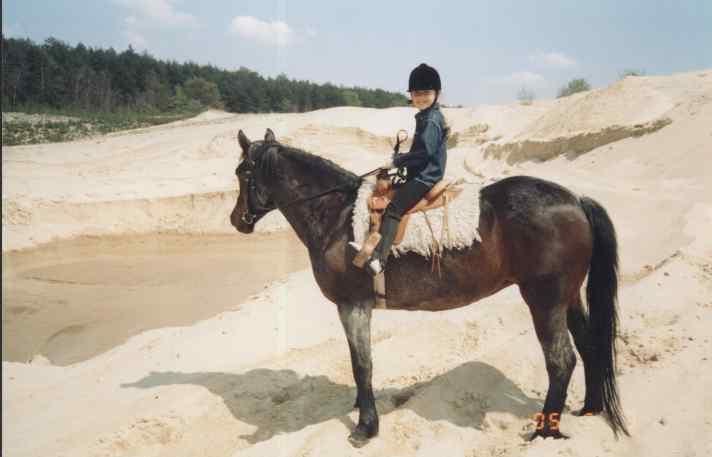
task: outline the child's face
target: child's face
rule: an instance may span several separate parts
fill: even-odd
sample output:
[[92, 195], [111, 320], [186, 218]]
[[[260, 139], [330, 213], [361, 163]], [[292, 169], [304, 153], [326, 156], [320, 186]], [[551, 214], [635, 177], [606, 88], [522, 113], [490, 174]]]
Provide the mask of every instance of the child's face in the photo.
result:
[[414, 108], [415, 107], [421, 111], [428, 108], [433, 104], [435, 100], [436, 94], [435, 90], [417, 90], [410, 92], [410, 93]]

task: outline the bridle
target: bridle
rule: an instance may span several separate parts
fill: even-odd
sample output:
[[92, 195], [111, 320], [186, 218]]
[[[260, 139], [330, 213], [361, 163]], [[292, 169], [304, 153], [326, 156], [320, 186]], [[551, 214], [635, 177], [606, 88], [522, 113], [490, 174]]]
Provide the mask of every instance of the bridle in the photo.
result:
[[[241, 220], [248, 225], [253, 225], [259, 214], [252, 210], [252, 197], [256, 192], [256, 187], [254, 177], [254, 172], [255, 162], [249, 159], [245, 159], [249, 167], [245, 171], [245, 179], [248, 192], [246, 203], [246, 210], [241, 217]], [[351, 185], [347, 184], [333, 187], [317, 194], [306, 197], [298, 198], [284, 205], [285, 209], [294, 205], [300, 203], [321, 197], [334, 192], [351, 189]], [[358, 176], [361, 179], [379, 172], [381, 169], [380, 167]]]
[[248, 191], [246, 198], [246, 210], [241, 217], [242, 222], [251, 225], [255, 222], [258, 216], [251, 208], [252, 204], [251, 203], [252, 196], [256, 193], [256, 187], [254, 177], [254, 173], [256, 166], [255, 162], [246, 155], [245, 161], [248, 165], [245, 171], [245, 175], [246, 187]]

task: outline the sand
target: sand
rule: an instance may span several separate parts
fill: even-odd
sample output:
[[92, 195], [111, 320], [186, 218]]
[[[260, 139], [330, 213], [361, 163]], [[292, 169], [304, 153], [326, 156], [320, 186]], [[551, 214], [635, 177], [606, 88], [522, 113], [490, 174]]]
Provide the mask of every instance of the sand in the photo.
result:
[[[86, 360], [125, 342], [128, 338], [154, 328], [192, 324], [238, 306], [243, 301], [264, 289], [266, 284], [308, 267], [307, 251], [291, 231], [249, 237], [237, 235], [180, 235], [170, 234], [98, 237], [86, 237], [53, 243], [43, 248], [9, 252], [3, 255], [3, 300], [4, 304], [2, 346], [3, 360], [26, 362], [40, 354], [54, 365], [67, 365]], [[249, 268], [245, 266], [262, 264], [266, 259], [270, 260], [270, 268]]]
[[[493, 180], [518, 173], [548, 178], [598, 200], [609, 212], [618, 232], [621, 256], [619, 386], [632, 437], [616, 439], [601, 417], [574, 418], [569, 412], [580, 407], [585, 390], [580, 359], [570, 387], [561, 429], [572, 439], [526, 441], [547, 389], [546, 369], [528, 312], [516, 288], [510, 288], [468, 307], [441, 313], [377, 311], [373, 323], [374, 383], [381, 420], [380, 436], [358, 450], [345, 440], [358, 416], [351, 408], [355, 394], [347, 346], [334, 306], [320, 294], [309, 268], [297, 259], [265, 288], [260, 276], [252, 276], [254, 293], [229, 278], [293, 258], [279, 249], [239, 266], [245, 246], [227, 220], [236, 194], [237, 129], [256, 140], [268, 126], [280, 137], [360, 173], [378, 166], [388, 154], [388, 142], [399, 128], [412, 129], [412, 109], [338, 108], [303, 114], [233, 115], [212, 112], [192, 120], [80, 142], [3, 148], [3, 268], [3, 318], [18, 322], [22, 314], [8, 312], [34, 297], [47, 317], [53, 315], [51, 300], [61, 298], [47, 286], [47, 278], [68, 282], [91, 279], [66, 299], [75, 319], [106, 313], [105, 331], [122, 326], [137, 332], [127, 340], [76, 339], [72, 345], [107, 345], [67, 366], [52, 364], [52, 354], [34, 357], [33, 363], [3, 362], [3, 456], [315, 456], [320, 455], [469, 456], [712, 456], [712, 335], [712, 118], [712, 70], [667, 76], [628, 78], [609, 87], [554, 101], [445, 110], [461, 141], [450, 151], [449, 174]], [[285, 220], [275, 213], [259, 224], [257, 237], [268, 243], [289, 240]], [[147, 252], [130, 240], [160, 240], [180, 238], [172, 253]], [[198, 314], [184, 313], [206, 290], [212, 290], [211, 303]], [[102, 305], [88, 303], [138, 285], [137, 292], [123, 291]], [[170, 297], [180, 298], [174, 322], [161, 316], [172, 313]], [[17, 340], [27, 355], [42, 346]], [[107, 314], [123, 309], [126, 323]], [[60, 323], [61, 315], [44, 319]]]

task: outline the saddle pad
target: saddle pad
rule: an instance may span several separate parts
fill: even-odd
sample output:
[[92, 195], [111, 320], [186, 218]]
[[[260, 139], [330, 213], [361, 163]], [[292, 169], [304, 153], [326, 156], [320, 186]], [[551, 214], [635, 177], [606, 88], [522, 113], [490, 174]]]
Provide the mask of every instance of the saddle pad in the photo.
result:
[[[448, 204], [447, 208], [449, 231], [450, 237], [443, 229], [445, 208], [439, 208], [422, 213], [418, 212], [411, 215], [402, 242], [392, 247], [392, 254], [396, 256], [409, 252], [414, 252], [427, 257], [432, 256], [433, 238], [433, 233], [443, 249], [461, 249], [471, 246], [475, 240], [481, 241], [477, 229], [479, 218], [479, 195], [480, 183], [465, 183], [458, 185], [464, 189], [459, 196]], [[355, 242], [362, 245], [368, 234], [369, 226], [369, 212], [367, 206], [367, 199], [372, 195], [375, 184], [375, 180], [365, 179], [359, 190], [355, 204], [352, 221]], [[427, 222], [425, 214], [432, 228], [432, 234]]]

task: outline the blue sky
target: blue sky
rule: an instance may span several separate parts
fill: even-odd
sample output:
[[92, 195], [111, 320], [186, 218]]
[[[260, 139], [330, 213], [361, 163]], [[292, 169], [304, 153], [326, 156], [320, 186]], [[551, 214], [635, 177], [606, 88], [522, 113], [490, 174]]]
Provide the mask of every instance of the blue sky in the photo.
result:
[[667, 1], [607, 0], [588, 2], [564, 1], [457, 1], [425, 2], [392, 0], [331, 1], [243, 0], [94, 0], [3, 0], [2, 32], [9, 37], [28, 37], [39, 43], [51, 36], [74, 45], [81, 42], [88, 46], [126, 49], [129, 43], [138, 51], [146, 50], [156, 58], [212, 64], [229, 70], [245, 66], [269, 77], [285, 72], [290, 78], [399, 91], [406, 90], [409, 70], [423, 61], [435, 66], [442, 74], [445, 103], [473, 106], [482, 103], [504, 103], [514, 101], [519, 88], [526, 87], [539, 98], [551, 98], [571, 78], [584, 77], [596, 88], [613, 83], [624, 69], [639, 69], [652, 76], [712, 67], [712, 0]]

